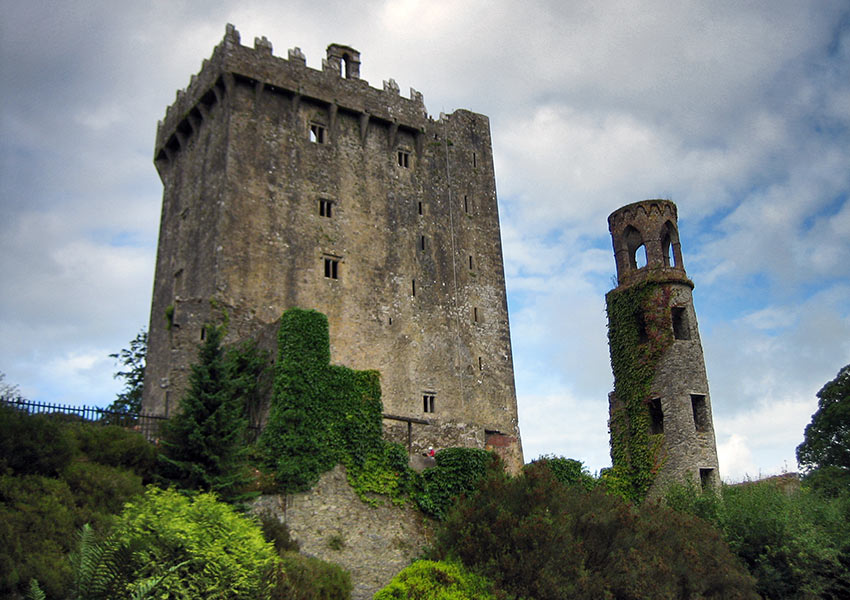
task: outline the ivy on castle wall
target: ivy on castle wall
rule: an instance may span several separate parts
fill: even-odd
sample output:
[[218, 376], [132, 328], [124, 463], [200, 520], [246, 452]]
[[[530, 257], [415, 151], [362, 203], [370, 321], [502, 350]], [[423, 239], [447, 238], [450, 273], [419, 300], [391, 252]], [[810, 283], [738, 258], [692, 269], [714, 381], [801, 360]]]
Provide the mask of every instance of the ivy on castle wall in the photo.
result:
[[626, 288], [613, 290], [606, 296], [609, 327], [609, 343], [615, 383], [614, 394], [619, 402], [612, 413], [610, 425], [611, 435], [610, 439], [613, 468], [603, 475], [611, 490], [634, 502], [643, 501], [663, 462], [663, 434], [651, 435], [649, 406], [651, 399], [651, 387], [658, 362], [673, 340], [670, 305], [671, 287], [657, 281], [649, 280]]
[[341, 463], [347, 468], [349, 482], [361, 498], [367, 499], [366, 493], [379, 493], [397, 500], [407, 492], [411, 477], [407, 467], [407, 453], [401, 446], [386, 442], [382, 436], [382, 408], [379, 375], [377, 371], [359, 371], [329, 364], [330, 357], [328, 323], [325, 315], [313, 310], [291, 309], [282, 315], [279, 333], [279, 352], [269, 419], [258, 443], [266, 467], [273, 471], [278, 484], [286, 494], [307, 490], [317, 482], [321, 474]]

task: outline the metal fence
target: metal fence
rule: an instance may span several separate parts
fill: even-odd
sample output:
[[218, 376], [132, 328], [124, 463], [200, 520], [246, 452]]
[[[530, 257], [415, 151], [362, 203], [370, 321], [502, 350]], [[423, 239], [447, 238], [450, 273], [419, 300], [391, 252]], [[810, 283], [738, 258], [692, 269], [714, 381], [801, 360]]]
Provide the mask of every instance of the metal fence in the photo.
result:
[[100, 425], [115, 425], [141, 432], [146, 439], [153, 441], [157, 438], [160, 427], [167, 417], [151, 414], [113, 411], [98, 407], [61, 405], [27, 400], [19, 398], [15, 399], [9, 399], [3, 398], [1, 404], [31, 415], [42, 414], [49, 415], [69, 421], [74, 421]]

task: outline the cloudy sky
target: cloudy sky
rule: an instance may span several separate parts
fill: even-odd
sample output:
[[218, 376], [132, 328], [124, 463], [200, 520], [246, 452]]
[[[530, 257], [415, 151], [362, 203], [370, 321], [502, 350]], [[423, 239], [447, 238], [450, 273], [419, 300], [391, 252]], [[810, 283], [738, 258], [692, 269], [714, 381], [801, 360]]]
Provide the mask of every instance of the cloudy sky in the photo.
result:
[[320, 68], [325, 46], [336, 41], [361, 50], [362, 77], [378, 88], [388, 77], [422, 92], [431, 115], [464, 107], [491, 117], [521, 426], [527, 460], [547, 452], [582, 459], [593, 471], [608, 465], [607, 394], [612, 386], [603, 303], [615, 270], [606, 218], [618, 206], [647, 198], [669, 198], [678, 204], [685, 267], [696, 285], [694, 295], [710, 382], [722, 476], [730, 481], [796, 469], [795, 449], [816, 405], [815, 393], [850, 359], [850, 5], [843, 1], [695, 2], [439, 0], [230, 2], [170, 0], [149, 2], [0, 0], [0, 273], [6, 291], [0, 299], [0, 371], [30, 399], [106, 406], [119, 388], [109, 354], [123, 348], [148, 321], [162, 188], [152, 163], [155, 124], [221, 38], [227, 21], [235, 24], [248, 46], [256, 36], [267, 35], [279, 57], [299, 45], [311, 67]]

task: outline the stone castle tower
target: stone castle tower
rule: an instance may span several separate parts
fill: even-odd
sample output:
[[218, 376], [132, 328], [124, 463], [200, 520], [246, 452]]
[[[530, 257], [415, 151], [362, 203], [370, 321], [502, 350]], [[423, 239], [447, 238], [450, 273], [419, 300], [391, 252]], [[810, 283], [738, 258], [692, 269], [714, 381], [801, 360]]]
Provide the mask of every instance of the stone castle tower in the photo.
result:
[[290, 49], [287, 60], [273, 55], [270, 41], [256, 38], [253, 48], [241, 45], [239, 33], [229, 24], [224, 39], [167, 111], [157, 130], [154, 161], [164, 187], [143, 402], [145, 411], [169, 415], [178, 405], [206, 323], [226, 312], [229, 321], [227, 342], [257, 336], [290, 307], [314, 308], [329, 318], [332, 362], [358, 369], [379, 369], [385, 413], [408, 420], [384, 420], [388, 436], [410, 443], [414, 451], [433, 446], [495, 447], [515, 467], [522, 463], [489, 121], [485, 116], [460, 109], [436, 120], [427, 115], [422, 95], [414, 90], [405, 99], [392, 78], [377, 90], [360, 78], [360, 54], [352, 47], [330, 44], [321, 70], [308, 68], [300, 48]]
[[[653, 471], [649, 491], [650, 495], [657, 494], [669, 483], [691, 480], [705, 486], [718, 487], [720, 480], [707, 377], [692, 296], [693, 284], [686, 276], [678, 233], [676, 205], [666, 200], [648, 200], [623, 206], [608, 217], [616, 261], [617, 287], [607, 294], [612, 363], [615, 376], [615, 392], [609, 397], [613, 462], [640, 471], [640, 465], [636, 465], [641, 449], [628, 444], [639, 439], [654, 453], [646, 467]], [[640, 372], [633, 368], [635, 364], [649, 364], [653, 368], [641, 388]]]

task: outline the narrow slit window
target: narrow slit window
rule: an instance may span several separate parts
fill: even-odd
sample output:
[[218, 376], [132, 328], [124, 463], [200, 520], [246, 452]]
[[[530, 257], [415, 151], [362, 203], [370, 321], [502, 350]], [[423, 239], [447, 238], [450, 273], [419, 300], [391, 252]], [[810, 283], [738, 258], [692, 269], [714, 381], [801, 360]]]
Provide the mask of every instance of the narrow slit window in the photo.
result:
[[310, 141], [314, 143], [320, 144], [324, 144], [326, 141], [326, 130], [324, 126], [320, 124], [316, 123], [310, 123]]
[[468, 214], [469, 212], [469, 205], [468, 196], [466, 195], [464, 195], [464, 212]]
[[435, 394], [425, 393], [427, 394], [423, 394], [423, 413], [435, 413]]
[[708, 409], [705, 395], [699, 394], [691, 394], [691, 399], [693, 414], [695, 429], [696, 432], [704, 432], [709, 431], [709, 420]]
[[410, 152], [403, 150], [399, 150], [397, 153], [397, 158], [398, 166], [404, 168], [409, 168], [410, 164]]
[[319, 212], [320, 216], [330, 218], [332, 217], [333, 207], [333, 201], [325, 199], [319, 199]]
[[479, 371], [482, 371], [483, 369], [483, 365], [482, 358], [480, 355], [478, 358], [478, 365]]
[[411, 288], [412, 296], [415, 297], [416, 295], [416, 283], [415, 279], [412, 279], [411, 284]]
[[204, 327], [202, 327], [200, 331], [200, 340], [203, 341], [205, 340], [206, 336], [205, 337], [206, 328]]
[[637, 328], [638, 338], [638, 343], [646, 343], [648, 340], [648, 335], [646, 323], [643, 313], [639, 311], [635, 313], [635, 323]]
[[420, 248], [423, 252], [425, 249], [425, 237], [426, 236], [422, 235], [420, 237]]
[[331, 279], [339, 279], [339, 259], [331, 257], [324, 257], [324, 277]]
[[421, 200], [419, 203], [418, 201], [418, 213], [421, 217], [423, 214], [423, 208]]
[[469, 269], [472, 270], [473, 268], [473, 259], [472, 255], [469, 255], [468, 258]]
[[472, 155], [473, 162], [473, 166], [474, 168], [477, 167], [477, 156], [476, 152], [473, 152]]
[[690, 331], [687, 316], [686, 307], [672, 307], [671, 312], [674, 338], [680, 340], [690, 340]]
[[650, 425], [650, 434], [660, 434], [664, 432], [662, 403], [660, 398], [655, 398], [650, 401], [649, 407]]
[[476, 324], [479, 320], [478, 309], [477, 307], [473, 307], [473, 319]]

